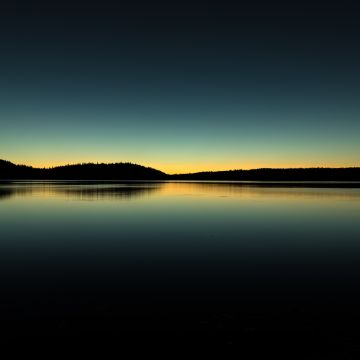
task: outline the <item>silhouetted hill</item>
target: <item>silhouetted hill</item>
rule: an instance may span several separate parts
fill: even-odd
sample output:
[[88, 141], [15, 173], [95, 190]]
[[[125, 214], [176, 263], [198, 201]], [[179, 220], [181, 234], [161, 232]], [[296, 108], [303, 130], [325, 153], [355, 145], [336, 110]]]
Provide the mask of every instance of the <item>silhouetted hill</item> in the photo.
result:
[[72, 180], [183, 180], [203, 180], [226, 181], [337, 181], [360, 181], [360, 167], [344, 168], [297, 168], [277, 169], [267, 168], [248, 170], [236, 170], [169, 175], [152, 168], [130, 163], [97, 164], [91, 163], [61, 166], [47, 169], [40, 169], [22, 165], [16, 165], [8, 161], [0, 160], [0, 179], [27, 179]]
[[16, 165], [8, 161], [0, 160], [0, 179], [22, 179], [77, 180], [159, 180], [167, 178], [166, 174], [158, 170], [152, 168], [130, 163], [96, 164], [91, 163], [61, 166], [47, 169], [39, 169], [20, 165]]
[[8, 161], [2, 160], [0, 160], [0, 179], [35, 179], [41, 176], [41, 170], [27, 166], [21, 165], [16, 165]]
[[120, 179], [125, 180], [135, 180], [139, 179], [154, 180], [158, 180], [166, 178], [166, 174], [158, 170], [152, 168], [130, 163], [99, 164], [94, 164], [91, 163], [87, 164], [70, 165], [52, 168], [45, 171], [50, 179], [88, 179], [99, 180], [97, 179], [112, 180]]

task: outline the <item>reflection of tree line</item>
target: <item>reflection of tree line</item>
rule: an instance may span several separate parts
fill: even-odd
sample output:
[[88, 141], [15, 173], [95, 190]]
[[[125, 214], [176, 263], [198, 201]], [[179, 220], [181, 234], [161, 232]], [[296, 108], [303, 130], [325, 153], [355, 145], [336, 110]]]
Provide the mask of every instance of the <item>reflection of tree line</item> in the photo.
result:
[[83, 182], [77, 181], [62, 182], [58, 181], [54, 182], [14, 182], [0, 183], [0, 200], [4, 200], [14, 196], [30, 196], [35, 194], [39, 194], [45, 196], [64, 196], [70, 199], [85, 200], [120, 200], [133, 199], [139, 197], [149, 196], [159, 191], [163, 191], [170, 194], [176, 193], [184, 195], [188, 192], [195, 194], [203, 192], [210, 194], [225, 196], [237, 196], [248, 195], [263, 196], [322, 197], [335, 197], [343, 199], [352, 199], [360, 197], [360, 192], [356, 191], [351, 191], [351, 188], [359, 188], [359, 183], [301, 183], [246, 182], [200, 182], [195, 181], [185, 182], [130, 182], [114, 184], [114, 183]]
[[2, 189], [0, 186], [0, 200], [9, 198], [10, 197], [14, 194], [13, 193], [10, 189]]
[[25, 186], [27, 187], [15, 187], [7, 185], [3, 186], [0, 183], [0, 200], [6, 199], [11, 197], [13, 196], [17, 196], [28, 195], [32, 193], [32, 191], [31, 187]]
[[13, 196], [26, 196], [38, 193], [48, 195], [64, 195], [71, 198], [87, 200], [108, 199], [127, 199], [149, 195], [159, 190], [162, 183], [133, 184], [105, 185], [91, 184], [93, 185], [75, 185], [71, 184], [63, 185], [49, 183], [47, 184], [23, 184], [25, 185], [18, 184], [2, 186], [0, 184], [0, 200], [9, 198]]
[[56, 192], [73, 198], [85, 200], [112, 199], [131, 199], [133, 198], [147, 196], [159, 190], [162, 184], [148, 184], [150, 185], [134, 186], [105, 187], [98, 187], [95, 185], [88, 187], [80, 187], [78, 188], [69, 186], [61, 188], [57, 188]]

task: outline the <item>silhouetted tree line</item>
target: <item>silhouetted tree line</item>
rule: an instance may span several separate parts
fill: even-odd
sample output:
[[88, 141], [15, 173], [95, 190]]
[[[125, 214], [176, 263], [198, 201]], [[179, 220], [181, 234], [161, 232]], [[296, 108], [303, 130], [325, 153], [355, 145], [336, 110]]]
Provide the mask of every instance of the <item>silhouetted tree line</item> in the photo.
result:
[[42, 169], [21, 165], [16, 165], [8, 161], [0, 160], [0, 179], [21, 179], [92, 180], [182, 180], [220, 180], [224, 181], [228, 180], [251, 181], [360, 181], [360, 167], [344, 168], [294, 168], [280, 169], [264, 168], [249, 170], [237, 170], [169, 175], [155, 169], [131, 163], [124, 163], [100, 164], [88, 163], [55, 167], [54, 168]]
[[62, 166], [51, 168], [45, 168], [41, 169], [20, 165], [16, 165], [8, 161], [0, 160], [0, 179], [24, 179], [75, 180], [134, 180], [138, 179], [155, 180], [159, 180], [167, 178], [167, 175], [159, 170], [130, 163], [96, 164], [91, 163], [71, 165]]
[[173, 179], [186, 180], [218, 180], [223, 181], [227, 180], [252, 181], [360, 181], [360, 168], [356, 167], [350, 168], [281, 168], [277, 169], [271, 168], [264, 168], [248, 170], [235, 170], [211, 172], [203, 172], [188, 174], [179, 174], [171, 176]]

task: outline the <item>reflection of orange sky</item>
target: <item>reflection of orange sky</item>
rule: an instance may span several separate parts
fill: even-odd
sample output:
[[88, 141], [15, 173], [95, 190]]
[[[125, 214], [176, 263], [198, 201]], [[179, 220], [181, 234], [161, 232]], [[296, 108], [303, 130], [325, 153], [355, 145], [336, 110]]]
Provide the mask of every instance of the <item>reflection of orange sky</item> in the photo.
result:
[[360, 199], [360, 193], [357, 189], [347, 188], [320, 188], [304, 187], [254, 186], [254, 184], [243, 184], [227, 182], [204, 182], [173, 181], [163, 183], [159, 186], [158, 190], [153, 193], [153, 197], [175, 197], [178, 199], [185, 199], [188, 197], [193, 197], [198, 200], [202, 199], [205, 200], [207, 199], [222, 198], [230, 200], [249, 200], [272, 201], [285, 201], [302, 200], [306, 201], [311, 200], [332, 201], [336, 200], [343, 201], [353, 201], [358, 203]]
[[[133, 199], [148, 200], [152, 199], [156, 201], [161, 199], [175, 203], [179, 201], [205, 201], [219, 199], [230, 201], [246, 201], [275, 202], [299, 200], [332, 201], [351, 201], [358, 204], [360, 199], [360, 193], [358, 189], [346, 188], [328, 188], [260, 186], [248, 183], [243, 184], [222, 182], [185, 182], [181, 181], [163, 182], [111, 184], [101, 183], [88, 184], [56, 183], [38, 181], [40, 182], [21, 183], [7, 187], [15, 198], [21, 198], [32, 195], [33, 200], [65, 199], [69, 200], [129, 200]], [[127, 195], [125, 190], [133, 188], [138, 191], [131, 192]]]

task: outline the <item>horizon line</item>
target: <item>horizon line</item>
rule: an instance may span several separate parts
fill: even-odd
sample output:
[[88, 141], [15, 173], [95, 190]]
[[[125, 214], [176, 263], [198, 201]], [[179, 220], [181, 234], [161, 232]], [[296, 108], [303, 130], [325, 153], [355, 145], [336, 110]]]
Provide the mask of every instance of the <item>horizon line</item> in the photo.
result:
[[154, 169], [162, 172], [167, 175], [183, 175], [200, 173], [215, 172], [241, 171], [261, 170], [266, 169], [283, 169], [281, 170], [290, 169], [335, 169], [356, 168], [360, 168], [360, 166], [352, 165], [354, 166], [307, 166], [273, 167], [269, 166], [269, 167], [264, 166], [251, 168], [228, 168], [221, 170], [203, 170], [191, 172], [182, 172], [168, 173], [156, 167], [141, 164], [130, 161], [104, 162], [81, 162], [61, 164], [56, 165], [52, 166], [35, 166], [23, 163], [16, 163], [9, 160], [1, 159], [0, 160], [6, 161], [18, 166], [25, 166], [30, 167], [36, 169], [52, 169], [60, 167], [72, 166], [81, 165], [100, 165], [123, 164], [132, 164]]

